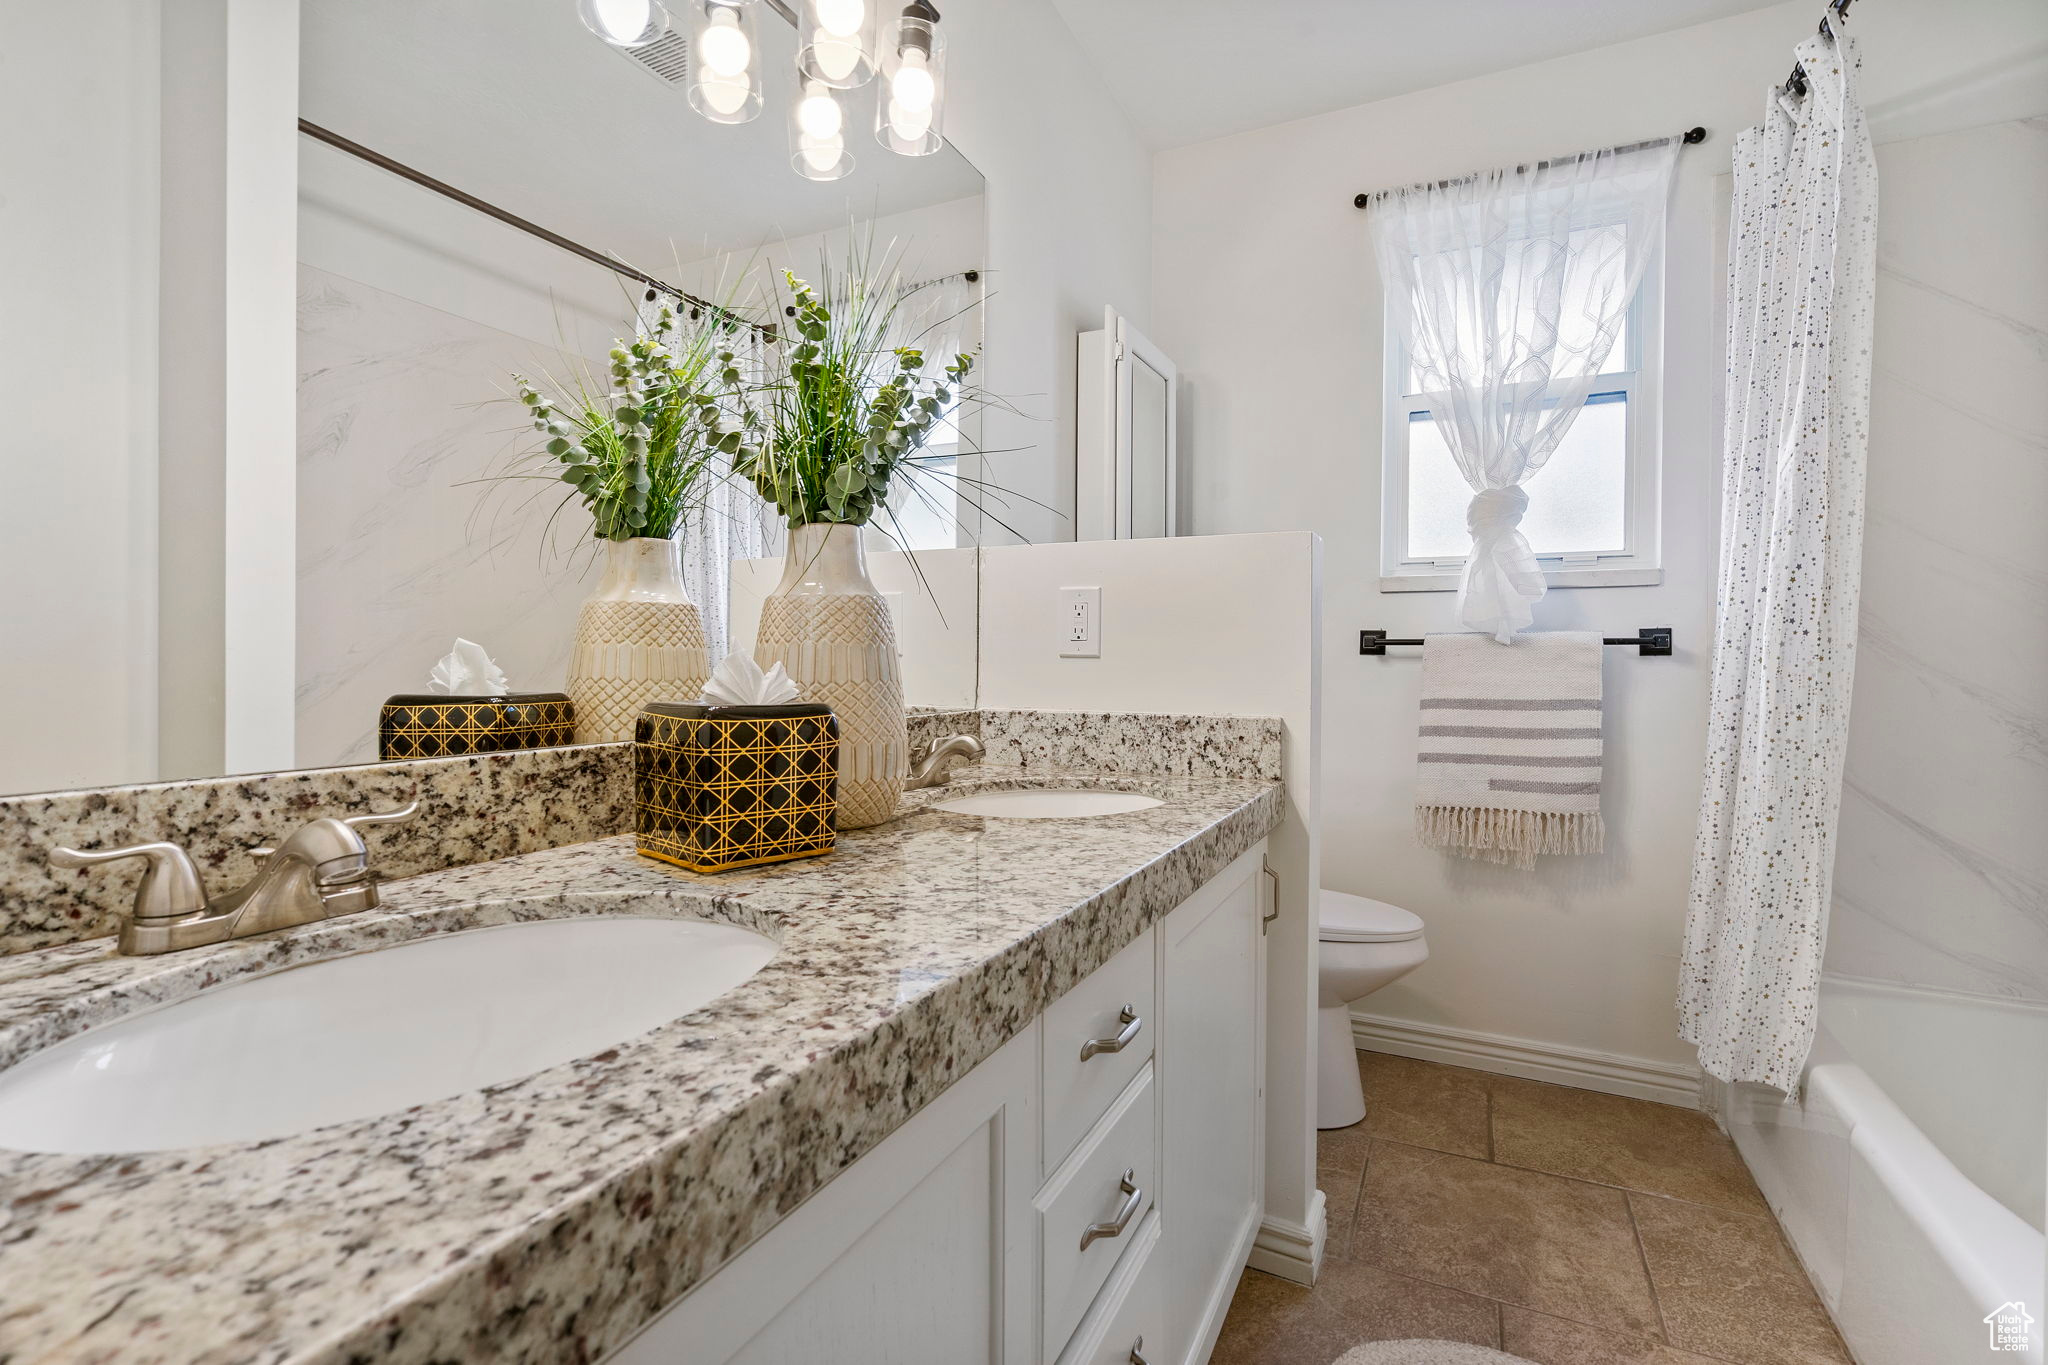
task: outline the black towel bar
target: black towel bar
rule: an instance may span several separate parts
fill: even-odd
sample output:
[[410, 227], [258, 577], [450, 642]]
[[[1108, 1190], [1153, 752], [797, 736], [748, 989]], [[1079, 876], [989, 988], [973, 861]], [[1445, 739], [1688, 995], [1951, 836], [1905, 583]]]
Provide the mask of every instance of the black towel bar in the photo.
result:
[[[1637, 646], [1642, 657], [1673, 655], [1673, 629], [1668, 627], [1640, 629], [1637, 635], [1632, 637], [1603, 637], [1603, 644], [1610, 646]], [[1385, 656], [1388, 646], [1421, 646], [1426, 642], [1421, 638], [1389, 638], [1385, 631], [1373, 630], [1360, 630], [1359, 654]]]

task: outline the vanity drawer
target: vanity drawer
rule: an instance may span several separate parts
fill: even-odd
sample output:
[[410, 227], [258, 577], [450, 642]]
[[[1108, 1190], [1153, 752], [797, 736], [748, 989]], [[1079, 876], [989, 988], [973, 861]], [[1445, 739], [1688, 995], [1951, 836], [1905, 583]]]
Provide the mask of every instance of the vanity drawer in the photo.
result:
[[1164, 1279], [1167, 1256], [1160, 1237], [1158, 1212], [1147, 1213], [1136, 1242], [1115, 1271], [1098, 1300], [1060, 1356], [1057, 1365], [1166, 1365], [1168, 1358]]
[[1035, 1202], [1039, 1212], [1043, 1269], [1044, 1339], [1049, 1357], [1068, 1341], [1142, 1225], [1156, 1191], [1155, 1098], [1152, 1067], [1146, 1065], [1131, 1085], [1112, 1102], [1102, 1122], [1044, 1187]]
[[[1148, 929], [1046, 1010], [1043, 1031], [1044, 1159], [1046, 1171], [1056, 1169], [1152, 1056], [1155, 1033], [1154, 930]], [[1116, 1039], [1127, 1034], [1130, 1040], [1117, 1048]]]

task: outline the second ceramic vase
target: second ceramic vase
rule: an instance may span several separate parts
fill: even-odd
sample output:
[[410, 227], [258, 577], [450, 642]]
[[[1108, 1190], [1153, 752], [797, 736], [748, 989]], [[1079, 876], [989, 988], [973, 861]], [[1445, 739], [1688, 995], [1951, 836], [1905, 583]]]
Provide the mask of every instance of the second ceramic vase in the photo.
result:
[[639, 709], [651, 701], [685, 702], [698, 700], [710, 673], [708, 648], [699, 608], [689, 598], [682, 581], [680, 542], [672, 539], [636, 538], [606, 542], [606, 571], [595, 594], [581, 607], [566, 688], [574, 705], [577, 743], [631, 742]]
[[860, 527], [836, 524], [811, 524], [791, 529], [781, 582], [763, 604], [755, 656], [763, 669], [780, 662], [806, 701], [829, 704], [839, 720], [838, 829], [855, 829], [892, 819], [903, 789], [908, 755], [899, 653], [889, 606], [868, 576]]

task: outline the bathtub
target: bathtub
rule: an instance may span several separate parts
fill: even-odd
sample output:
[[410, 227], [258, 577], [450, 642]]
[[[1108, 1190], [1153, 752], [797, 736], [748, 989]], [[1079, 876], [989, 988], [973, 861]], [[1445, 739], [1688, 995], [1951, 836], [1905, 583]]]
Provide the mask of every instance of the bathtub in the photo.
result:
[[[2043, 1220], [2048, 1198], [2048, 1009], [1868, 982], [1830, 978], [1823, 981], [1818, 1034], [1797, 1102], [1759, 1085], [1732, 1086], [1722, 1102], [1729, 1129], [1860, 1365], [1981, 1365], [2007, 1361], [2047, 1365]], [[2027, 1346], [1992, 1352], [1986, 1315], [2016, 1303], [2036, 1321], [2016, 1317]]]

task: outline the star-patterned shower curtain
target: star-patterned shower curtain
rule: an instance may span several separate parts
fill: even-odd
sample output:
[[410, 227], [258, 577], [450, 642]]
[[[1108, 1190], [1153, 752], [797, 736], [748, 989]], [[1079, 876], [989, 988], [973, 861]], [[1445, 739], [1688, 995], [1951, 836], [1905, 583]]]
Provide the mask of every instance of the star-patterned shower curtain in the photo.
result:
[[1773, 91], [1763, 124], [1740, 134], [1734, 148], [1721, 555], [1709, 733], [1679, 991], [1682, 1036], [1697, 1045], [1704, 1070], [1726, 1081], [1755, 1081], [1795, 1094], [1816, 1025], [1856, 643], [1875, 284], [1876, 173], [1871, 140], [1854, 92], [1856, 51], [1838, 16], [1796, 50], [1808, 87], [1803, 98]]

